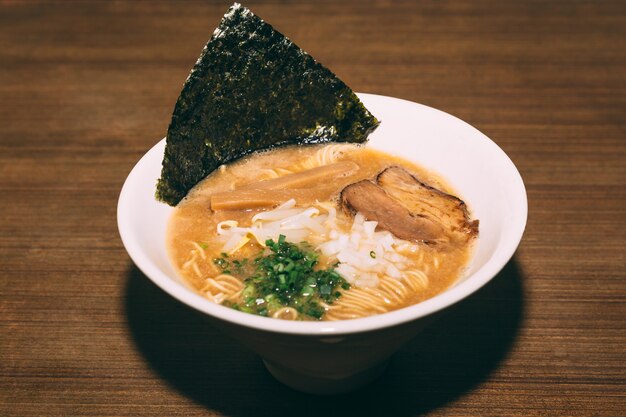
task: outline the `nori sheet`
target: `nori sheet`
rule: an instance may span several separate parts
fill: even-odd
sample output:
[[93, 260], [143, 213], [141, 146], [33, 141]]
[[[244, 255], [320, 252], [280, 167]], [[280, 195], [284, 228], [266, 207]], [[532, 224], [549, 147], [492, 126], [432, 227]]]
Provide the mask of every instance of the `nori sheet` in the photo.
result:
[[221, 165], [235, 160], [252, 152], [286, 144], [336, 142], [362, 143], [379, 124], [348, 86], [287, 38], [243, 6], [235, 3], [228, 11], [208, 42], [187, 79], [176, 104], [168, 131], [161, 175], [157, 185], [156, 198], [170, 205], [177, 205], [193, 186]]

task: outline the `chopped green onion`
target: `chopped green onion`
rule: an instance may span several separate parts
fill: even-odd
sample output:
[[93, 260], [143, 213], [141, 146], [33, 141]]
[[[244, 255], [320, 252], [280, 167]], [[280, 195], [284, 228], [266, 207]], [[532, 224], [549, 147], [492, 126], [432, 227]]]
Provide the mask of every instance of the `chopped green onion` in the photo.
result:
[[326, 313], [321, 303], [331, 304], [342, 294], [338, 289], [349, 289], [351, 285], [334, 270], [338, 263], [327, 269], [315, 269], [318, 263], [319, 255], [308, 243], [295, 244], [287, 242], [283, 234], [275, 241], [269, 238], [265, 243], [271, 254], [257, 257], [252, 263], [247, 259], [229, 261], [226, 254], [213, 261], [224, 269], [234, 265], [233, 273], [244, 279], [245, 286], [242, 295], [243, 305], [225, 301], [224, 305], [255, 314], [267, 316], [284, 307], [295, 308], [303, 316], [318, 320]]

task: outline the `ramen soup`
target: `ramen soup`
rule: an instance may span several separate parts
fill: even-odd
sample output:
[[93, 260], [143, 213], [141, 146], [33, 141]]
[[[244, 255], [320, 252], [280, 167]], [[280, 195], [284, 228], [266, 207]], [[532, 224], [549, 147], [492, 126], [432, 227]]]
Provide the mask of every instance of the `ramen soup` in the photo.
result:
[[176, 208], [170, 221], [167, 238], [171, 259], [181, 275], [197, 291], [212, 301], [242, 311], [270, 317], [295, 320], [337, 320], [358, 318], [391, 311], [421, 302], [447, 289], [461, 276], [469, 258], [473, 241], [478, 232], [478, 220], [471, 221], [464, 202], [450, 194], [450, 189], [441, 178], [410, 162], [369, 148], [348, 144], [332, 144], [287, 147], [255, 154], [221, 167], [196, 186]]

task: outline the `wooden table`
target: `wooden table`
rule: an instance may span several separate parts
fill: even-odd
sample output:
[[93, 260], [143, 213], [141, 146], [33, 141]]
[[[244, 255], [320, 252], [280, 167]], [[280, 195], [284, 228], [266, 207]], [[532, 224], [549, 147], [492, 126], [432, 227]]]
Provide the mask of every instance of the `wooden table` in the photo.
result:
[[256, 356], [208, 326], [202, 318], [155, 287], [130, 261], [118, 237], [115, 205], [125, 177], [141, 155], [165, 134], [173, 106], [187, 73], [229, 4], [225, 2], [72, 1], [58, 3], [2, 0], [0, 12], [0, 416], [92, 415], [105, 416], [290, 416], [539, 415], [624, 416], [626, 411], [626, 3], [622, 1], [432, 1], [362, 4], [356, 1], [255, 2], [246, 4], [339, 75], [357, 91], [400, 97], [433, 106], [462, 118], [490, 136], [517, 164], [530, 196], [528, 225], [518, 253], [499, 276], [396, 355], [387, 373], [373, 385], [347, 396], [321, 398], [294, 392], [272, 379]]

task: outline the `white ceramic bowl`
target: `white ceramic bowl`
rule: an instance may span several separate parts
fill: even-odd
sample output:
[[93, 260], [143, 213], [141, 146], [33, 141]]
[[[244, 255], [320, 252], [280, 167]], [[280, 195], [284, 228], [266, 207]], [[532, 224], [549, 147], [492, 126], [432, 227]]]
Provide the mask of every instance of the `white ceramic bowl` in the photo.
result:
[[316, 393], [335, 393], [349, 391], [375, 378], [383, 369], [387, 359], [407, 341], [413, 339], [435, 313], [470, 295], [491, 280], [511, 258], [521, 239], [527, 219], [527, 202], [524, 184], [514, 164], [498, 146], [475, 128], [453, 116], [429, 107], [400, 99], [368, 94], [358, 94], [364, 104], [382, 123], [370, 137], [369, 146], [407, 158], [443, 176], [467, 203], [475, 218], [480, 219], [479, 239], [466, 274], [455, 286], [433, 298], [416, 305], [385, 314], [360, 319], [334, 322], [292, 322], [250, 315], [212, 303], [195, 292], [178, 276], [168, 258], [165, 242], [165, 228], [173, 208], [154, 200], [155, 185], [160, 173], [165, 144], [163, 139], [143, 156], [128, 176], [120, 194], [117, 211], [119, 232], [129, 255], [142, 272], [156, 284], [176, 299], [206, 314], [212, 323], [260, 355], [271, 373], [282, 382], [298, 390]]

